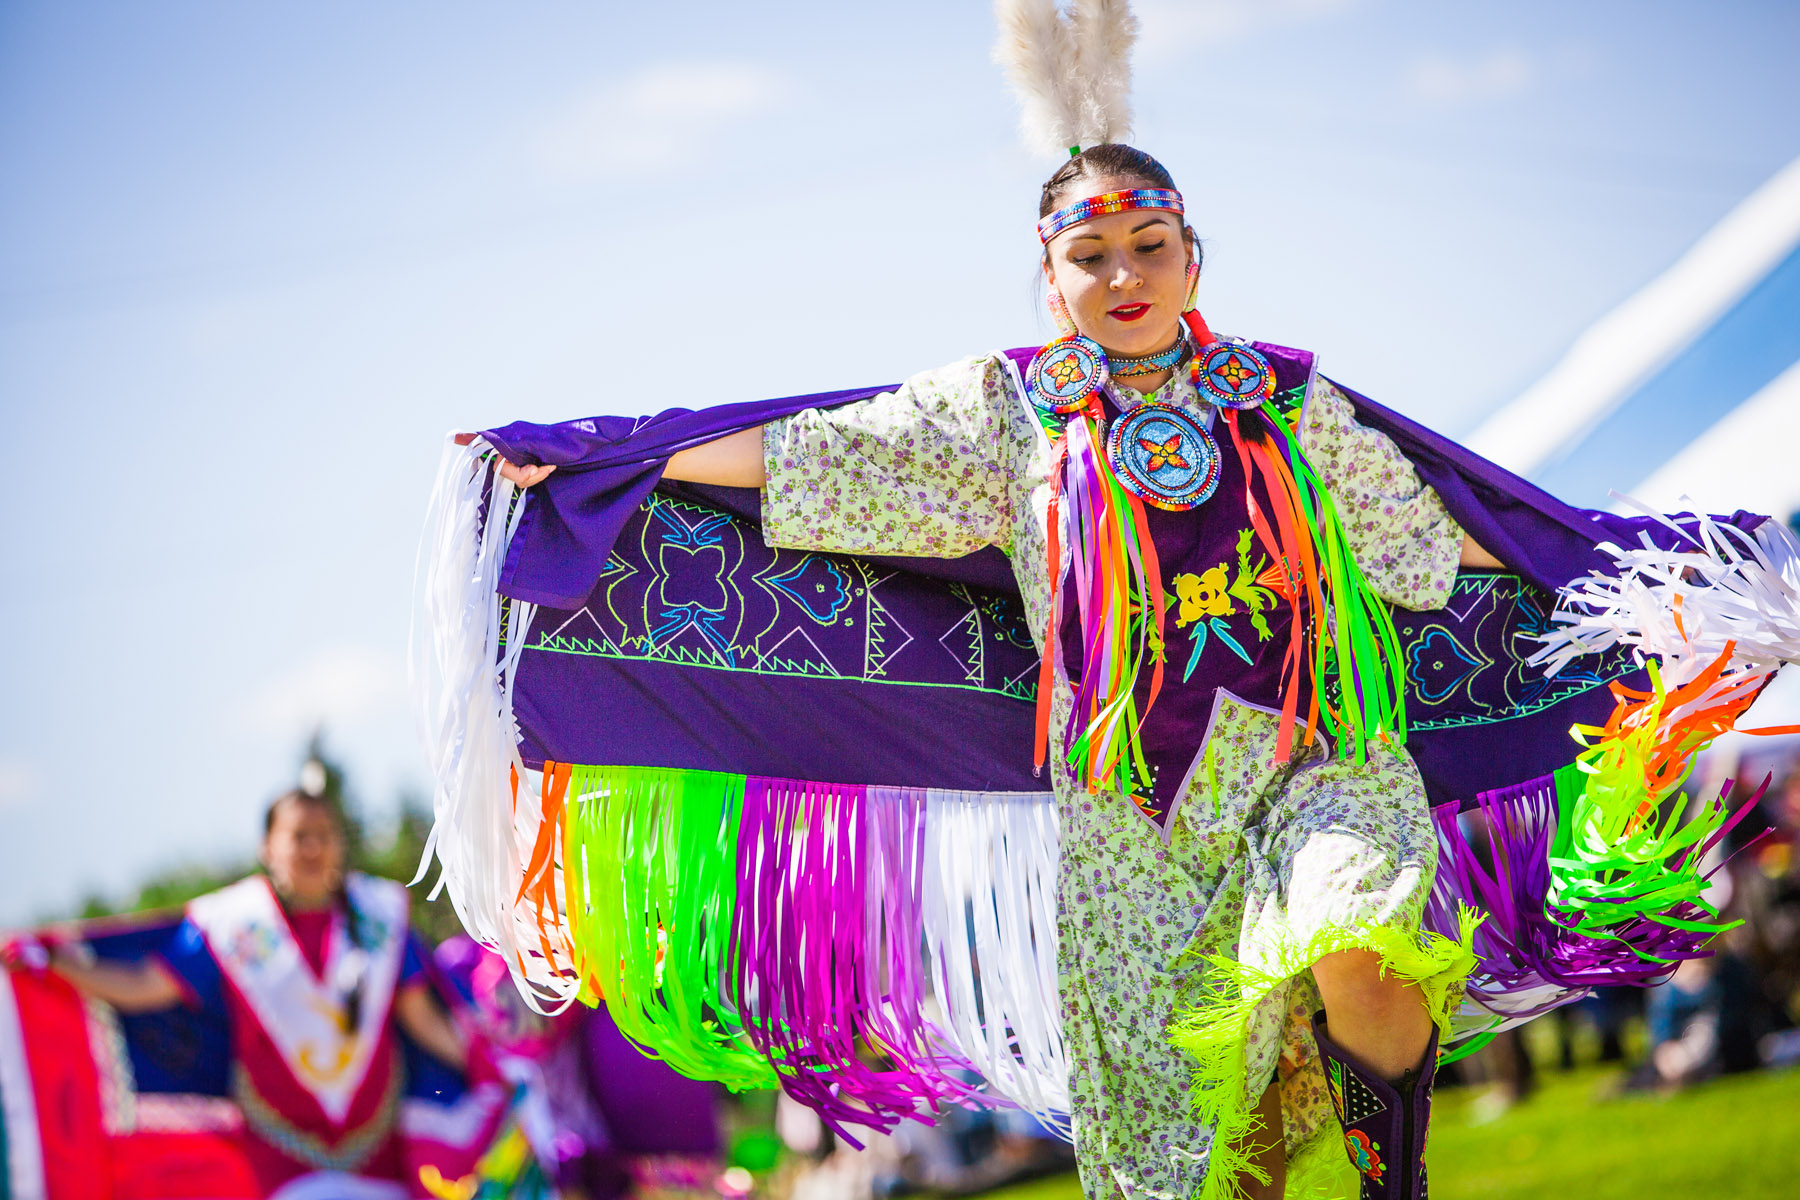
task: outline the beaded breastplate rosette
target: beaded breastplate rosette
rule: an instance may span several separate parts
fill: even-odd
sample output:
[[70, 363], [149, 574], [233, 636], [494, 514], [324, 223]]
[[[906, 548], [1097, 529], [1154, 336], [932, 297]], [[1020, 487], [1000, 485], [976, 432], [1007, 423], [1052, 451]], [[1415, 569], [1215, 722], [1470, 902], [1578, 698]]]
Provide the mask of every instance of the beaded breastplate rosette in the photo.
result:
[[[1137, 735], [1163, 686], [1165, 603], [1158, 560], [1143, 505], [1180, 513], [1209, 502], [1219, 485], [1221, 447], [1207, 428], [1178, 406], [1155, 402], [1127, 406], [1110, 390], [1113, 377], [1184, 367], [1200, 399], [1216, 407], [1229, 444], [1245, 470], [1247, 516], [1274, 567], [1267, 582], [1295, 611], [1282, 671], [1284, 709], [1276, 759], [1289, 761], [1297, 728], [1303, 746], [1312, 746], [1322, 726], [1344, 758], [1365, 759], [1369, 740], [1403, 745], [1405, 725], [1397, 638], [1387, 610], [1362, 579], [1327, 490], [1306, 460], [1294, 430], [1273, 403], [1276, 372], [1250, 345], [1214, 337], [1194, 306], [1194, 268], [1190, 267], [1189, 298], [1177, 344], [1159, 355], [1110, 362], [1103, 346], [1075, 331], [1047, 343], [1026, 369], [1027, 394], [1054, 441], [1055, 464], [1047, 530], [1051, 605], [1038, 692], [1036, 761], [1041, 765], [1047, 754], [1049, 712], [1066, 590], [1074, 589], [1084, 656], [1063, 748], [1066, 763], [1089, 791], [1144, 796], [1152, 781]], [[1140, 208], [1184, 212], [1178, 191], [1140, 189], [1096, 196], [1051, 213], [1038, 223], [1042, 243], [1095, 216]], [[1059, 570], [1065, 526], [1072, 543], [1068, 578]], [[1110, 396], [1121, 415], [1109, 421], [1104, 400]]]

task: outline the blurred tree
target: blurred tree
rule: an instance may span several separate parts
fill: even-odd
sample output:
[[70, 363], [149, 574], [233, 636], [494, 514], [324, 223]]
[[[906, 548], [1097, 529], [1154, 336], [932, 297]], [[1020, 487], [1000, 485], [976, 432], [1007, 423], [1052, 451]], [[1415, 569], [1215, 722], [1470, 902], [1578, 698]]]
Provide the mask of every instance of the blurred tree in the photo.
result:
[[239, 867], [212, 867], [186, 866], [152, 877], [144, 883], [135, 895], [123, 902], [110, 902], [98, 896], [88, 897], [78, 914], [84, 919], [131, 912], [149, 912], [178, 909], [191, 899], [229, 884], [255, 870], [255, 863], [247, 863]]
[[[325, 797], [337, 809], [345, 827], [347, 859], [353, 869], [409, 884], [417, 872], [433, 822], [427, 804], [412, 792], [399, 796], [399, 815], [392, 829], [372, 837], [342, 765], [327, 750], [323, 729], [314, 732], [306, 745], [297, 783], [302, 790]], [[253, 855], [222, 866], [185, 865], [151, 876], [130, 897], [114, 900], [92, 895], [82, 904], [78, 915], [82, 920], [120, 914], [177, 910], [191, 899], [224, 886], [259, 869]], [[428, 881], [410, 890], [413, 926], [434, 945], [462, 931], [450, 902], [429, 899], [431, 888]], [[262, 831], [259, 824], [254, 833], [259, 842]]]

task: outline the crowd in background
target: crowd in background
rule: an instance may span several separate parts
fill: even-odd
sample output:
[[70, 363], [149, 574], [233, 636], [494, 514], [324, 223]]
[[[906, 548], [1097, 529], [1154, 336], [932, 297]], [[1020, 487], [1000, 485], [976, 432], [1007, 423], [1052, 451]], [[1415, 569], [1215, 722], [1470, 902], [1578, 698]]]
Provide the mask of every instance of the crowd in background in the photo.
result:
[[1667, 984], [1642, 994], [1650, 1041], [1649, 1056], [1631, 1076], [1633, 1086], [1677, 1086], [1717, 1075], [1800, 1061], [1800, 890], [1800, 744], [1783, 739], [1765, 746], [1751, 745], [1734, 754], [1719, 751], [1696, 772], [1700, 787], [1727, 789], [1730, 811], [1752, 805], [1722, 845], [1710, 900], [1727, 919], [1741, 922], [1719, 936], [1712, 957], [1681, 964]]

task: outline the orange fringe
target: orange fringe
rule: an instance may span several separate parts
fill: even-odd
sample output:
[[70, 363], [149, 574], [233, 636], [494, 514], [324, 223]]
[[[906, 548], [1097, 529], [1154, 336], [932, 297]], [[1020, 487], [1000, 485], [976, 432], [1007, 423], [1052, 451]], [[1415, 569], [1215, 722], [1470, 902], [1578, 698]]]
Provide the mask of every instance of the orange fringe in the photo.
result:
[[[1617, 682], [1608, 685], [1617, 702], [1604, 725], [1577, 727], [1598, 742], [1623, 741], [1649, 733], [1653, 742], [1646, 754], [1644, 769], [1646, 798], [1634, 820], [1644, 820], [1688, 775], [1694, 756], [1720, 735], [1736, 729], [1736, 723], [1757, 698], [1771, 676], [1761, 672], [1745, 672], [1730, 681], [1711, 703], [1668, 721], [1664, 715], [1697, 702], [1724, 677], [1735, 650], [1735, 642], [1729, 642], [1714, 661], [1690, 682], [1666, 693], [1660, 690], [1660, 681], [1649, 691], [1629, 688]], [[1737, 731], [1761, 736], [1800, 733], [1800, 724]]]
[[[1277, 589], [1295, 609], [1288, 648], [1283, 665], [1283, 710], [1274, 761], [1281, 764], [1291, 760], [1302, 674], [1312, 677], [1302, 745], [1311, 746], [1316, 741], [1321, 691], [1315, 658], [1307, 650], [1328, 641], [1323, 594], [1319, 584], [1319, 571], [1298, 487], [1284, 459], [1267, 444], [1246, 439], [1238, 424], [1238, 411], [1227, 409], [1222, 413], [1246, 478], [1246, 502], [1252, 525], [1272, 563], [1269, 573], [1279, 572]], [[1260, 474], [1273, 509], [1273, 527], [1248, 482]]]
[[[577, 954], [561, 916], [557, 898], [558, 884], [557, 875], [564, 856], [564, 819], [571, 764], [546, 761], [541, 775], [540, 822], [532, 852], [523, 872], [516, 903], [528, 902], [539, 937], [539, 946], [547, 965], [554, 971], [575, 970]], [[513, 808], [516, 815], [518, 782], [516, 768], [512, 774]], [[564, 871], [564, 888], [568, 886], [568, 872]]]

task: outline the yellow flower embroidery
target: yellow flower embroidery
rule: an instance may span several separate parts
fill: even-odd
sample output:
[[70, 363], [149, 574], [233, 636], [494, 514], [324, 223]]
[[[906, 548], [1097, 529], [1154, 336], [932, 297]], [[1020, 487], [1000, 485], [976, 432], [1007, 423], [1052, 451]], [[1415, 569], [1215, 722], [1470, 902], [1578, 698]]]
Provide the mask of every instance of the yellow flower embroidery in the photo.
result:
[[1221, 564], [1197, 575], [1190, 573], [1177, 574], [1173, 581], [1179, 603], [1177, 627], [1184, 627], [1204, 617], [1231, 616], [1236, 611], [1227, 592], [1228, 584], [1226, 564]]

